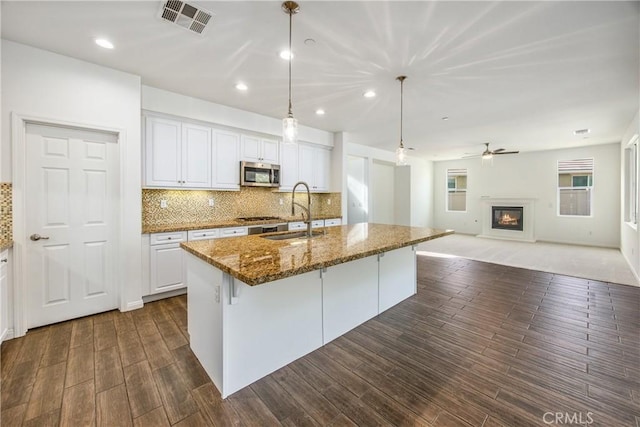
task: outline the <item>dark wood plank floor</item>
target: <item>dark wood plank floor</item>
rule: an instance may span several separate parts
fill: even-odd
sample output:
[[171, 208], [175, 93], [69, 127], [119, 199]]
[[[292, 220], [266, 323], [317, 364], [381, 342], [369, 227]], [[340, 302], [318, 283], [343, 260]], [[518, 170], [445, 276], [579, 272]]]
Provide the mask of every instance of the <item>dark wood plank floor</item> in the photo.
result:
[[41, 328], [2, 344], [1, 376], [2, 380], [1, 406], [2, 426], [78, 426], [93, 425], [118, 426], [217, 426], [418, 425], [441, 426], [533, 426], [587, 423], [604, 426], [640, 426], [640, 288], [586, 280], [460, 259], [420, 257], [418, 264], [418, 294], [331, 343], [223, 400], [188, 347], [186, 300], [183, 296], [148, 304], [142, 309], [127, 313], [111, 312]]

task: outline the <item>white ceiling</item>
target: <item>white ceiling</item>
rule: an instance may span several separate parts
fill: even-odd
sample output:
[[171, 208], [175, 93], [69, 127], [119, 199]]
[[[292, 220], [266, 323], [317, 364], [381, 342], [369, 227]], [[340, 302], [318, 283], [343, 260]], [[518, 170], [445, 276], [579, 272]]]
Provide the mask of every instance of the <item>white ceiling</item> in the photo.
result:
[[[331, 131], [349, 131], [351, 141], [393, 151], [399, 142], [400, 85], [394, 78], [404, 73], [404, 140], [419, 156], [439, 160], [482, 151], [484, 142], [492, 141], [492, 148], [526, 151], [618, 142], [639, 107], [640, 2], [615, 2], [537, 1], [533, 2], [391, 1], [300, 1], [300, 13], [293, 17], [293, 112], [301, 124]], [[287, 108], [287, 64], [277, 53], [288, 45], [288, 17], [280, 8], [281, 2], [263, 1], [191, 1], [216, 15], [202, 37], [161, 20], [157, 15], [163, 2], [159, 1], [70, 1], [2, 1], [2, 37], [142, 76], [143, 84], [274, 117], [284, 118]], [[117, 47], [111, 51], [100, 49], [92, 42], [95, 37], [108, 37]], [[574, 129], [591, 128], [587, 139], [573, 134]], [[250, 88], [242, 94], [233, 87], [240, 80]], [[378, 97], [365, 100], [363, 92], [373, 87]], [[316, 116], [315, 109], [325, 108], [326, 116]], [[303, 42], [310, 37], [317, 42], [311, 46]]]

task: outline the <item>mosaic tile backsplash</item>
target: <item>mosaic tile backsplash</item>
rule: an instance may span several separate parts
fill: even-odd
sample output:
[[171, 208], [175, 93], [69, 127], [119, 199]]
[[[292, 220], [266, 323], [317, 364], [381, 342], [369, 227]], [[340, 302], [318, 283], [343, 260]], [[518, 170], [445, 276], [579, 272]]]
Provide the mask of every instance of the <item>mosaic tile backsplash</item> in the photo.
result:
[[[291, 193], [281, 192], [275, 192], [271, 189], [255, 188], [243, 188], [239, 191], [185, 190], [142, 189], [142, 227], [190, 222], [210, 222], [231, 220], [239, 217], [262, 216], [268, 216], [287, 217], [291, 216]], [[341, 193], [318, 193], [311, 195], [312, 203], [312, 216], [341, 216]], [[306, 193], [296, 192], [296, 201], [306, 204]], [[161, 200], [166, 200], [167, 208], [161, 208]], [[214, 199], [214, 207], [209, 206], [209, 199]], [[296, 208], [296, 215], [301, 211]]]
[[0, 241], [8, 241], [12, 240], [12, 183], [0, 183]]

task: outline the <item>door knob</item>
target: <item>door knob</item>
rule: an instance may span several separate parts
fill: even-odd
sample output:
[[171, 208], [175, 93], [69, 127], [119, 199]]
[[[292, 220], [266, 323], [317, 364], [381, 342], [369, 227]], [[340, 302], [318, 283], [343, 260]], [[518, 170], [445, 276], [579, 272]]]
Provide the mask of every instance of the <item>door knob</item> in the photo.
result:
[[30, 240], [34, 241], [43, 240], [48, 240], [49, 238], [50, 237], [41, 236], [38, 234], [33, 234], [30, 236]]

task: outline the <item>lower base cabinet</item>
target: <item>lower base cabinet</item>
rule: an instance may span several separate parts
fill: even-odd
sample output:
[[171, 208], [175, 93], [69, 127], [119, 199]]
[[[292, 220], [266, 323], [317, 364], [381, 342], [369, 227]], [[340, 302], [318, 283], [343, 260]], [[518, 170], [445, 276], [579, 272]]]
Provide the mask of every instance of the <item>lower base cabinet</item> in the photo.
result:
[[189, 253], [185, 253], [188, 287], [188, 325], [192, 350], [224, 398], [278, 369], [333, 340], [415, 293], [416, 286], [415, 253], [410, 246], [385, 253], [383, 257], [376, 255], [329, 267], [322, 272], [317, 270], [253, 287], [245, 284]]

